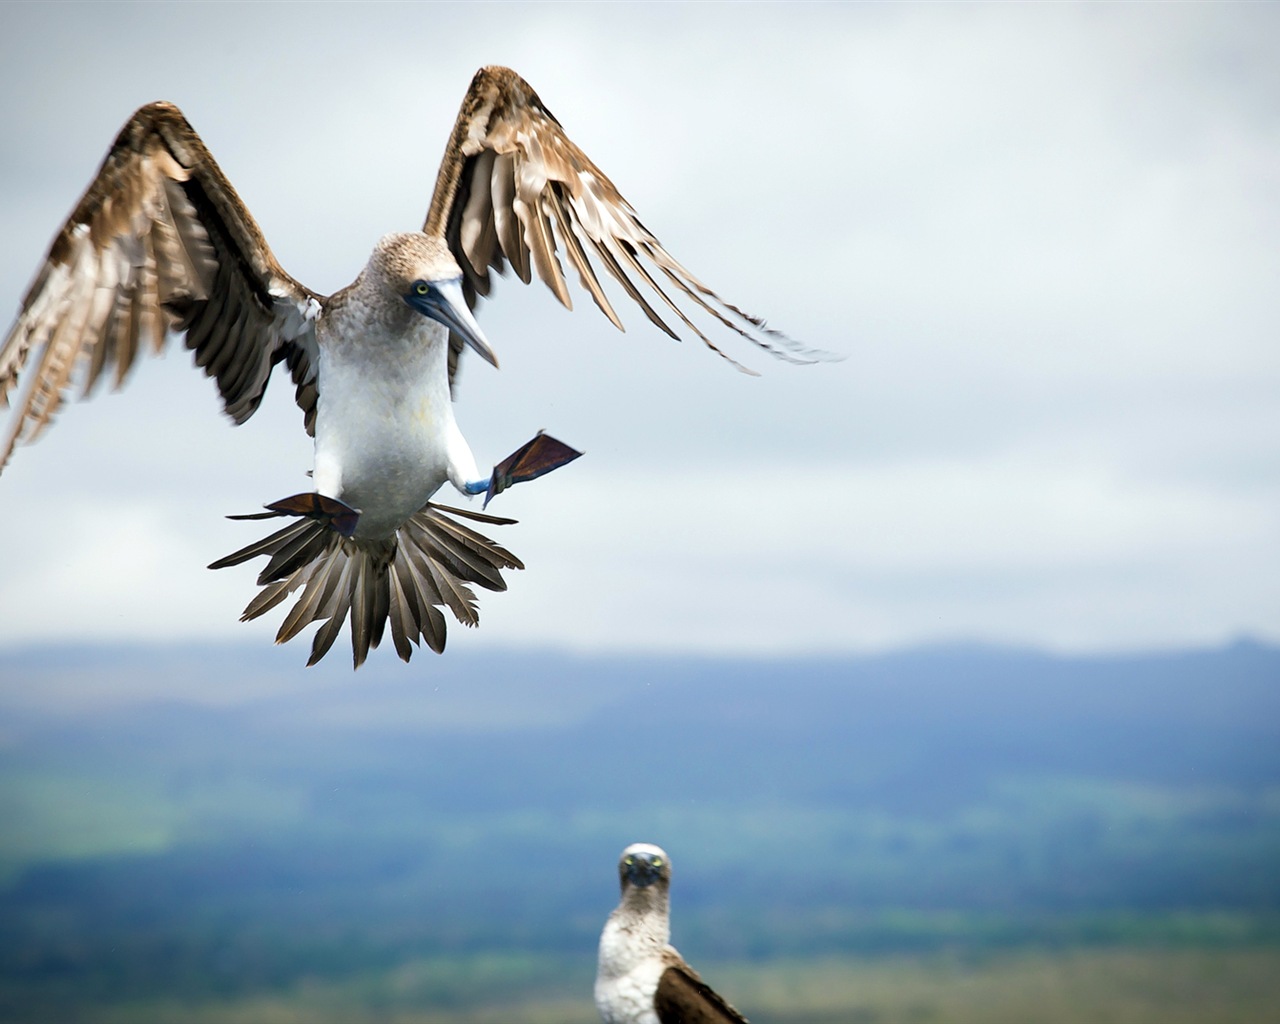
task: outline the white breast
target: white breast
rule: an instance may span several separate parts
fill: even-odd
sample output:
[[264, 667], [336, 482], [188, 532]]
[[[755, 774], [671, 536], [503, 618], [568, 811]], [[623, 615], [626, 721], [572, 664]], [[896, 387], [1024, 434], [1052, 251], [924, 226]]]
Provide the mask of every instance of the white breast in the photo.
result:
[[611, 916], [602, 933], [599, 948], [598, 969], [594, 992], [596, 1004], [605, 1024], [660, 1024], [653, 1006], [658, 984], [665, 967], [661, 954], [664, 943], [655, 941], [657, 937], [640, 936], [622, 929], [615, 917]]
[[315, 479], [318, 492], [338, 499], [362, 512], [355, 536], [369, 539], [387, 537], [406, 519], [421, 508], [446, 480], [473, 480], [479, 476], [474, 459], [455, 423], [447, 376], [447, 329], [424, 317], [415, 318], [411, 330], [389, 335], [357, 317], [358, 308], [336, 322], [321, 322], [316, 329], [319, 352]]

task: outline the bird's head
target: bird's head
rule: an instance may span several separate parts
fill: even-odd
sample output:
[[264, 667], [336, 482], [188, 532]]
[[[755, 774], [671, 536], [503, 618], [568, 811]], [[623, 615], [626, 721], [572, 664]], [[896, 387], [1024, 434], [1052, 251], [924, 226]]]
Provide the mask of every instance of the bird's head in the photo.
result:
[[619, 873], [621, 885], [624, 893], [630, 888], [643, 889], [656, 885], [661, 889], [665, 889], [670, 883], [670, 861], [665, 851], [655, 845], [644, 843], [635, 843], [623, 850], [619, 863]]
[[496, 367], [497, 358], [467, 305], [462, 287], [462, 272], [451, 252], [443, 241], [421, 233], [397, 233], [384, 236], [379, 242], [369, 264], [388, 286], [413, 310], [438, 322], [456, 334], [483, 358]]

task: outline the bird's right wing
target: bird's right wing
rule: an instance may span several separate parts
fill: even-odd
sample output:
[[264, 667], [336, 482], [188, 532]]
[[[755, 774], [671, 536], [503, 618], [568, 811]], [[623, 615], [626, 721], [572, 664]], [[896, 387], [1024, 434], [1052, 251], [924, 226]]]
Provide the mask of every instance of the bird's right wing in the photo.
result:
[[831, 355], [804, 347], [723, 299], [676, 261], [645, 226], [611, 181], [568, 136], [528, 83], [510, 68], [485, 67], [476, 73], [460, 110], [442, 162], [423, 231], [446, 241], [462, 269], [469, 302], [489, 293], [491, 267], [503, 272], [508, 262], [526, 284], [535, 272], [565, 306], [571, 308], [570, 294], [558, 256], [557, 239], [593, 301], [617, 328], [623, 325], [602, 288], [598, 268], [614, 279], [655, 325], [673, 338], [679, 336], [663, 317], [672, 316], [710, 348], [745, 371], [690, 318], [695, 309], [771, 354], [793, 362], [813, 362]]
[[655, 995], [655, 1008], [658, 1020], [664, 1024], [750, 1024], [744, 1017], [712, 989], [673, 951], [669, 951], [669, 965], [662, 973]]
[[314, 422], [316, 363], [314, 324], [322, 299], [281, 270], [249, 212], [178, 108], [162, 101], [139, 109], [122, 129], [96, 176], [54, 240], [25, 297], [17, 320], [0, 347], [0, 405], [8, 405], [21, 371], [31, 362], [31, 380], [16, 404], [13, 425], [0, 453], [1, 470], [17, 444], [33, 442], [47, 427], [69, 389], [78, 384], [83, 397], [106, 372], [121, 386], [144, 347], [159, 353], [169, 330], [184, 333], [197, 365], [216, 380], [227, 415], [240, 424], [257, 410], [274, 364], [284, 362], [292, 375], [309, 432]]

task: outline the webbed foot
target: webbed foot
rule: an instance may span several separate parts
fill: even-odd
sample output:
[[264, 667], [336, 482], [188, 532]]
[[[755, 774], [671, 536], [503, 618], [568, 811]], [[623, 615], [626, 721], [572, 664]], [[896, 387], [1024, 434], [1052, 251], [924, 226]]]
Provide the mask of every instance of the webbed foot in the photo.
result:
[[513, 484], [535, 479], [578, 458], [582, 453], [540, 431], [536, 436], [494, 467], [490, 480], [467, 483], [465, 490], [470, 494], [485, 493], [484, 508], [498, 494]]

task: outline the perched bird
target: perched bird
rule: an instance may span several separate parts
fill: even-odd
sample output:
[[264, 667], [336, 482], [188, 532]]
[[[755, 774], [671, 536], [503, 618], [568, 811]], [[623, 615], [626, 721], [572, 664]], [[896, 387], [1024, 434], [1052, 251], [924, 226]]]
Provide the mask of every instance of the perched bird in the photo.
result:
[[444, 607], [467, 626], [479, 621], [472, 584], [491, 590], [506, 589], [501, 570], [524, 568], [513, 554], [458, 520], [502, 525], [512, 521], [431, 501], [445, 481], [465, 495], [493, 496], [512, 483], [534, 479], [581, 454], [541, 433], [485, 476], [453, 418], [452, 384], [464, 346], [495, 366], [498, 359], [471, 312], [491, 286], [490, 271], [511, 267], [526, 284], [535, 272], [566, 307], [572, 305], [557, 251], [561, 246], [582, 284], [612, 324], [622, 326], [596, 275], [601, 266], [660, 329], [676, 337], [651, 300], [727, 359], [689, 316], [692, 308], [785, 360], [812, 362], [814, 355], [717, 296], [668, 255], [606, 176], [576, 147], [528, 84], [510, 69], [486, 66], [475, 75], [449, 139], [422, 231], [383, 236], [354, 283], [327, 297], [304, 287], [278, 264], [250, 213], [179, 109], [166, 101], [143, 106], [124, 126], [91, 184], [52, 243], [0, 352], [0, 403], [8, 405], [28, 362], [30, 381], [16, 399], [12, 430], [0, 453], [1, 470], [17, 444], [36, 440], [74, 386], [86, 396], [105, 374], [119, 387], [143, 350], [161, 351], [170, 333], [182, 335], [198, 366], [217, 383], [226, 414], [238, 425], [255, 413], [275, 367], [290, 374], [306, 429], [315, 441], [314, 492], [287, 497], [246, 518], [290, 517], [289, 525], [212, 564], [213, 569], [267, 556], [244, 621], [298, 594], [275, 639], [281, 644], [319, 620], [308, 665], [324, 656], [349, 618], [354, 662], [358, 668], [390, 624], [392, 643], [406, 662], [420, 640], [439, 653], [445, 645]]
[[599, 944], [598, 967], [594, 993], [596, 1005], [605, 1024], [747, 1024], [746, 1019], [706, 984], [669, 943], [669, 915], [670, 859], [660, 847], [638, 842], [624, 849], [619, 862], [621, 900], [606, 922]]

